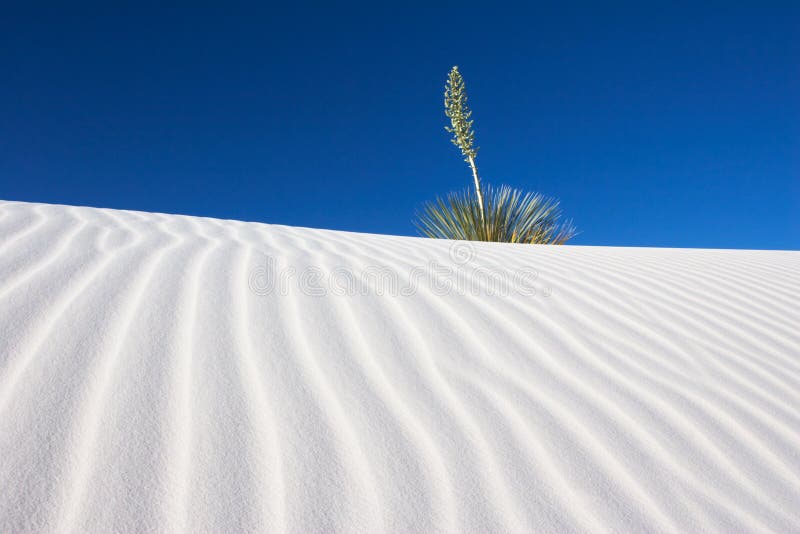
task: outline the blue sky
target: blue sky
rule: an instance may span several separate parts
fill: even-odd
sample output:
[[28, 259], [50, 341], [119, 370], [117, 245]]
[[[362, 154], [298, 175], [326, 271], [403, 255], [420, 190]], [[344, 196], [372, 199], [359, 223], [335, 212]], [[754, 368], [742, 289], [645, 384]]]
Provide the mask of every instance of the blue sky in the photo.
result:
[[364, 232], [415, 235], [411, 216], [423, 200], [470, 185], [470, 173], [443, 129], [442, 90], [450, 66], [459, 65], [467, 84], [480, 150], [477, 163], [485, 179], [557, 196], [582, 233], [571, 243], [590, 245], [799, 249], [800, 240], [800, 3], [784, 2], [654, 4], [650, 3], [473, 4], [384, 6], [380, 3], [288, 6], [257, 3], [168, 9], [154, 4], [105, 3], [28, 8], [4, 7], [0, 40], [0, 198], [188, 214]]

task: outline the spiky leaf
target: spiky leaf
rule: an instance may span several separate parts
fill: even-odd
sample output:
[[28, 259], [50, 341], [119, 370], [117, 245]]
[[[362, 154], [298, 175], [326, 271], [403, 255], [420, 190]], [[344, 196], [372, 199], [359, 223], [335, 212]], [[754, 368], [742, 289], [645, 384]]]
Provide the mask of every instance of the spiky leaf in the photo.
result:
[[417, 215], [415, 223], [422, 234], [431, 238], [538, 244], [563, 244], [575, 235], [576, 231], [571, 222], [560, 223], [561, 212], [558, 201], [535, 193], [526, 192], [506, 186], [495, 187], [483, 186], [486, 212], [485, 225], [482, 220], [477, 196], [472, 189], [451, 193], [444, 198], [439, 198], [425, 204]]

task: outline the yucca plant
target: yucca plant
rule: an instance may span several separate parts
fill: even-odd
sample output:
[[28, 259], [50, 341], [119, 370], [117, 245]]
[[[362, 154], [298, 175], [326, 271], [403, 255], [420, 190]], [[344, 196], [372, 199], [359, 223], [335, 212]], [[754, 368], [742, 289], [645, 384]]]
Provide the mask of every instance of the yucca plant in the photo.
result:
[[474, 146], [475, 136], [471, 111], [467, 105], [467, 95], [463, 78], [455, 65], [449, 73], [444, 96], [445, 114], [450, 120], [450, 125], [444, 128], [454, 136], [451, 140], [460, 150], [471, 170], [475, 189], [451, 193], [444, 199], [440, 198], [424, 204], [415, 221], [416, 226], [423, 235], [431, 238], [518, 243], [562, 244], [574, 236], [576, 231], [571, 222], [560, 223], [561, 212], [557, 200], [547, 198], [537, 193], [524, 192], [504, 185], [497, 188], [482, 183], [477, 169], [476, 160], [478, 148]]
[[575, 235], [575, 230], [570, 222], [563, 224], [559, 223], [561, 212], [558, 201], [547, 198], [537, 193], [526, 192], [503, 185], [498, 188], [481, 185], [483, 195], [480, 200], [472, 189], [451, 193], [445, 198], [426, 203], [417, 217], [416, 225], [423, 235], [431, 238], [535, 244], [562, 244]]

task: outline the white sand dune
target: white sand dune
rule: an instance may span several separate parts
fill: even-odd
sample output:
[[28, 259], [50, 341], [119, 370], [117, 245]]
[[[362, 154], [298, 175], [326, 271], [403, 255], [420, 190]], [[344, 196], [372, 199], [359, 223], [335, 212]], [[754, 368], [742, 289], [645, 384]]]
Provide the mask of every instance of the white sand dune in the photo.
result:
[[305, 229], [180, 216], [0, 201], [0, 532], [422, 532], [800, 532], [800, 252], [525, 246], [462, 243]]

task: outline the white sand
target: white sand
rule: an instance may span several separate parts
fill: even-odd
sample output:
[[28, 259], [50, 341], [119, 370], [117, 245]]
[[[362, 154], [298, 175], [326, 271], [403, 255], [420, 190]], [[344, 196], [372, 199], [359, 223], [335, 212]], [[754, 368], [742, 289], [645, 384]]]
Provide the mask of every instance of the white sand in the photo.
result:
[[[800, 532], [800, 252], [479, 245], [316, 230], [178, 216], [0, 201], [0, 532], [476, 532]], [[489, 281], [505, 278], [494, 296]]]

